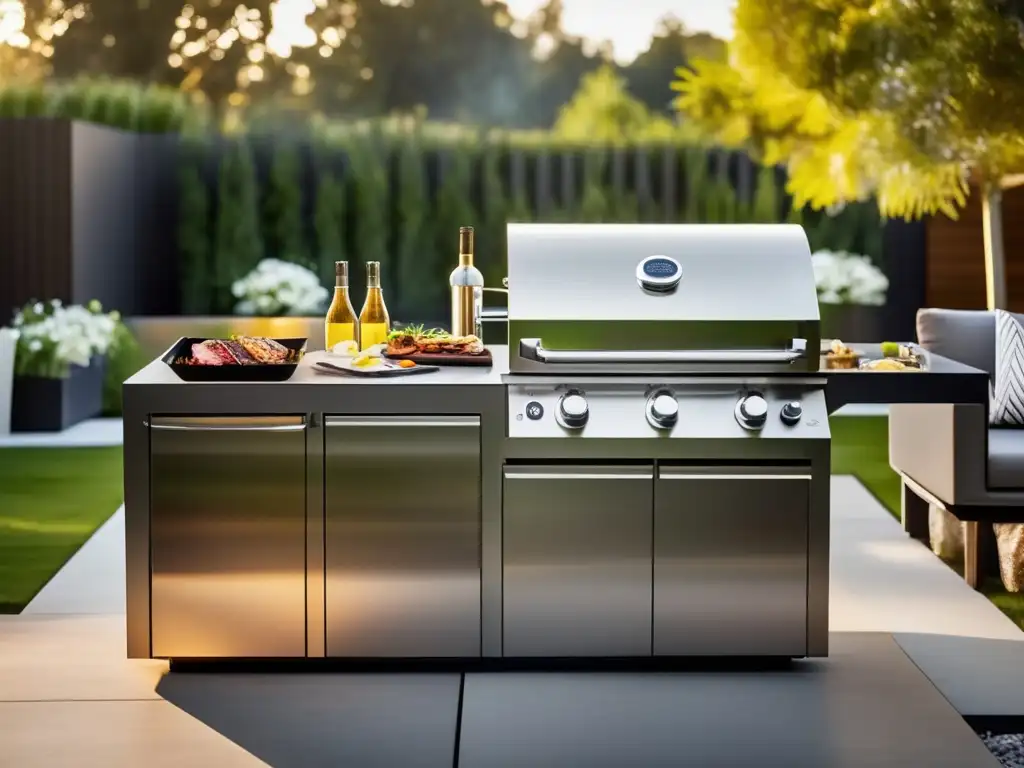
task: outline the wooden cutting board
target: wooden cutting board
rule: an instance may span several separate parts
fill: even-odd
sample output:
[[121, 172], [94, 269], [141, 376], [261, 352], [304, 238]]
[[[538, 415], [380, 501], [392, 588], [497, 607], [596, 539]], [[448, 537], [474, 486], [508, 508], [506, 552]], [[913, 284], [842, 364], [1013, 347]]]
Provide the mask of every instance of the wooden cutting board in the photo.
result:
[[493, 366], [493, 359], [489, 350], [484, 350], [484, 352], [478, 355], [447, 353], [405, 355], [392, 357], [385, 355], [388, 359], [396, 360], [407, 359], [420, 365], [443, 366], [470, 366], [489, 367]]

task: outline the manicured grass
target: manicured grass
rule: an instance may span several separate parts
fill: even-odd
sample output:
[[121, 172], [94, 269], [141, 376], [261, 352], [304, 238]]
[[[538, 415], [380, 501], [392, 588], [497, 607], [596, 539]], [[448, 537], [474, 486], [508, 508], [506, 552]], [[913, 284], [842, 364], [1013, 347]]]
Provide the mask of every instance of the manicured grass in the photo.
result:
[[[888, 464], [888, 421], [886, 417], [833, 417], [830, 421], [832, 437], [832, 474], [855, 475], [874, 496], [899, 520], [900, 514], [900, 479]], [[996, 606], [1024, 630], [1024, 593], [1007, 593], [1000, 580], [996, 578], [985, 581], [982, 591]], [[946, 563], [962, 575], [963, 569], [961, 562]]]
[[18, 613], [92, 534], [101, 525], [116, 511], [122, 501], [122, 447], [95, 448], [0, 448], [0, 613]]
[[854, 475], [886, 508], [899, 518], [901, 486], [899, 476], [889, 467], [888, 454], [888, 421], [885, 416], [877, 417], [831, 417], [830, 424], [832, 439], [832, 473], [836, 475]]

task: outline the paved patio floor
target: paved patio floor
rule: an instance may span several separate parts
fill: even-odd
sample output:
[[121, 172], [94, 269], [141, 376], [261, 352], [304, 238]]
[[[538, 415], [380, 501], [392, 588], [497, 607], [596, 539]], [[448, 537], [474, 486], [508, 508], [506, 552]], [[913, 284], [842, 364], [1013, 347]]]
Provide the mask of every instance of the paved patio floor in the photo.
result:
[[[459, 764], [466, 768], [534, 764], [544, 755], [568, 766], [565, 744], [589, 745], [592, 765], [612, 765], [623, 758], [619, 741], [686, 745], [693, 765], [777, 765], [769, 756], [792, 747], [787, 766], [929, 765], [996, 766], [958, 715], [1024, 715], [1024, 633], [919, 544], [909, 539], [886, 511], [852, 477], [833, 478], [831, 620], [833, 652], [829, 659], [807, 664], [803, 672], [687, 677], [684, 685], [674, 685], [670, 676], [644, 682], [633, 677], [511, 676], [419, 676], [400, 681], [338, 675], [168, 675], [166, 662], [125, 660], [123, 510], [114, 515], [18, 617], [0, 617], [0, 767], [54, 767], [317, 765], [377, 766], [452, 765], [457, 712], [462, 712]], [[796, 727], [797, 717], [778, 714], [781, 703], [819, 721], [817, 735], [804, 729], [794, 745], [773, 733]], [[576, 709], [559, 691], [585, 691]], [[487, 759], [487, 744], [501, 744], [502, 760]], [[641, 698], [652, 708], [642, 721], [636, 720]], [[412, 746], [399, 759], [394, 744]], [[371, 704], [384, 719], [366, 715]]]

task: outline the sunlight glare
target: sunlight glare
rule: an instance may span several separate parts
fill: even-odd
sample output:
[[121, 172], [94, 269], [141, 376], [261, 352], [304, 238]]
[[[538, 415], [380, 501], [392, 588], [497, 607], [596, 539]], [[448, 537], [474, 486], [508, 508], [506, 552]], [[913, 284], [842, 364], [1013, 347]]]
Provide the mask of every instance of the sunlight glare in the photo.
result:
[[306, 23], [306, 17], [316, 11], [316, 3], [312, 0], [276, 0], [270, 5], [271, 19], [271, 30], [266, 39], [267, 48], [278, 57], [287, 58], [291, 53], [292, 48], [306, 48], [314, 46], [317, 42], [317, 35]]

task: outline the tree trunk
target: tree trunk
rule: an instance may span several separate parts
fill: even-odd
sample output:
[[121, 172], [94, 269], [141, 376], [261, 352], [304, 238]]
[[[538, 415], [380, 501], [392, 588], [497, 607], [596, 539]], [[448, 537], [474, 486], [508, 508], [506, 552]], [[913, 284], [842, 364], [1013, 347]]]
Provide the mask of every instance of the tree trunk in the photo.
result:
[[987, 304], [989, 310], [1007, 308], [1006, 268], [1002, 219], [1002, 190], [998, 184], [988, 184], [983, 190], [982, 204]]

